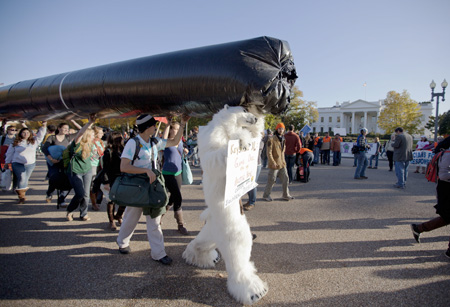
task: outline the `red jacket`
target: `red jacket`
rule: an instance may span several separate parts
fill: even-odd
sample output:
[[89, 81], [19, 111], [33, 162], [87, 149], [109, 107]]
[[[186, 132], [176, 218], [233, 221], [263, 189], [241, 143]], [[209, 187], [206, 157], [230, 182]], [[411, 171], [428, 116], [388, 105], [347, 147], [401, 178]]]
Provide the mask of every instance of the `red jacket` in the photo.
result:
[[300, 139], [298, 135], [292, 131], [288, 131], [284, 136], [286, 149], [285, 150], [285, 155], [293, 155], [297, 153], [300, 153], [300, 149], [302, 148], [302, 144]]

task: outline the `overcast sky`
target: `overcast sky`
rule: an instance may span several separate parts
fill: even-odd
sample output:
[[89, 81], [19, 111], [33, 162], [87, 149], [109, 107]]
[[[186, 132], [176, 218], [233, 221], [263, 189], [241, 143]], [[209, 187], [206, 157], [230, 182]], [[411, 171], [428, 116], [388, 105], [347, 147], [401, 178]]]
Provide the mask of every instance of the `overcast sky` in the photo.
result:
[[[244, 0], [210, 1], [193, 0], [189, 1], [79, 0], [75, 1], [45, 0], [0, 0], [0, 31], [1, 35], [0, 60], [0, 82], [6, 85], [22, 81], [140, 57], [173, 51], [264, 36], [270, 36], [288, 41], [291, 47], [299, 77], [296, 84], [304, 93], [304, 99], [317, 102], [319, 107], [333, 106], [336, 102], [351, 101], [362, 99], [373, 101], [385, 98], [389, 90], [400, 92], [406, 89], [417, 102], [429, 101], [431, 94], [429, 84], [434, 78], [439, 93], [443, 79], [450, 80], [450, 0], [320, 0], [248, 1]], [[440, 104], [439, 114], [450, 109], [450, 96], [446, 102]]]

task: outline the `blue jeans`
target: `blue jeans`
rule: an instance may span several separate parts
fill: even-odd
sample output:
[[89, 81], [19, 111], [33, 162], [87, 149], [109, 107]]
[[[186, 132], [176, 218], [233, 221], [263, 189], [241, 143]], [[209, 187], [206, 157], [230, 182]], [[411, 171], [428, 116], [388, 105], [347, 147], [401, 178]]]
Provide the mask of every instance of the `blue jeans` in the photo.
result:
[[313, 151], [314, 157], [313, 163], [315, 164], [318, 164], [320, 155], [320, 148], [318, 147], [314, 147], [314, 153]]
[[357, 160], [357, 165], [355, 173], [354, 178], [357, 178], [365, 176], [365, 171], [368, 165], [368, 160], [366, 155], [364, 151], [360, 152], [355, 155]]
[[314, 156], [313, 153], [309, 152], [305, 152], [302, 156], [302, 160], [304, 172], [305, 180], [307, 182], [309, 181], [310, 171], [310, 165], [313, 160]]
[[341, 158], [341, 152], [339, 151], [333, 151], [333, 166], [336, 166], [340, 164]]
[[409, 161], [395, 161], [395, 171], [398, 181], [396, 185], [401, 187], [405, 187], [408, 175], [408, 171]]
[[90, 197], [90, 189], [92, 178], [92, 169], [88, 172], [83, 174], [70, 173], [68, 174], [69, 180], [75, 193], [67, 209], [69, 213], [73, 211], [79, 207], [80, 209], [80, 216], [81, 218], [87, 215], [89, 199]]
[[296, 156], [295, 154], [293, 155], [285, 155], [286, 165], [287, 171], [288, 173], [289, 183], [292, 183], [293, 179], [293, 169], [295, 162]]
[[372, 155], [369, 160], [369, 166], [372, 167], [372, 161], [375, 157], [375, 167], [379, 166], [378, 165], [379, 155]]
[[[247, 193], [249, 198], [249, 204], [251, 205], [255, 205], [256, 200], [257, 188], [256, 186], [255, 188], [251, 190]], [[256, 175], [255, 181], [256, 183], [258, 179], [260, 174], [262, 165], [258, 165]]]
[[15, 177], [14, 186], [14, 188], [19, 190], [28, 188], [28, 181], [35, 167], [35, 163], [27, 165], [15, 162], [12, 165], [13, 173]]

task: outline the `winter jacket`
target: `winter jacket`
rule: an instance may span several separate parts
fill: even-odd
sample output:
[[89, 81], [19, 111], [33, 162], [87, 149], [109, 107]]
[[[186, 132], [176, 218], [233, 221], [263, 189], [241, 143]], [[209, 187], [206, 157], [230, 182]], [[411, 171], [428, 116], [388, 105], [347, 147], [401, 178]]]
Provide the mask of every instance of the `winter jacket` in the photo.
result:
[[[268, 139], [266, 146], [267, 147], [268, 167], [268, 168], [278, 170], [283, 168], [286, 167], [286, 163], [284, 155], [286, 146], [283, 145], [285, 144], [281, 144], [285, 142], [284, 138], [283, 138], [281, 143], [280, 141], [276, 135], [274, 135]], [[277, 167], [274, 167], [276, 163]]]

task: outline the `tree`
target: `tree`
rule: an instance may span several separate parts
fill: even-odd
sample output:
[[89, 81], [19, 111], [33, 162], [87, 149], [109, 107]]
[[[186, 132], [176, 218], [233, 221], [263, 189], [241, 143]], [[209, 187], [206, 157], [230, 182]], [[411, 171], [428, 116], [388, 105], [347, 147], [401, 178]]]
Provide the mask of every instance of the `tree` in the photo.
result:
[[318, 120], [317, 102], [305, 101], [302, 98], [304, 93], [296, 87], [298, 86], [294, 86], [291, 92], [291, 96], [290, 97], [291, 101], [289, 105], [284, 114], [280, 116], [276, 116], [271, 114], [266, 115], [265, 124], [265, 129], [269, 128], [274, 129], [279, 122], [283, 122], [286, 126], [290, 125], [294, 125], [296, 129], [300, 129], [306, 124], [310, 124]]
[[438, 121], [439, 126], [438, 131], [439, 135], [444, 135], [442, 136], [449, 135], [450, 133], [450, 111], [448, 111], [439, 116], [439, 123]]
[[411, 134], [420, 133], [420, 129], [418, 128], [421, 122], [420, 119], [422, 115], [419, 104], [415, 101], [411, 99], [409, 94], [405, 89], [401, 94], [394, 91], [389, 91], [385, 100], [385, 108], [382, 110], [378, 119], [378, 126], [385, 130], [386, 134], [390, 134], [394, 132], [396, 127], [401, 127], [409, 133]]

